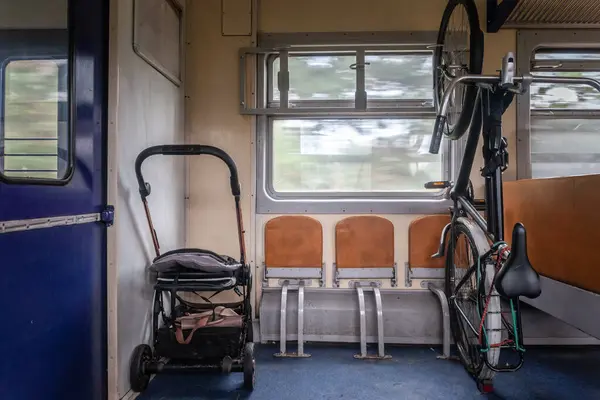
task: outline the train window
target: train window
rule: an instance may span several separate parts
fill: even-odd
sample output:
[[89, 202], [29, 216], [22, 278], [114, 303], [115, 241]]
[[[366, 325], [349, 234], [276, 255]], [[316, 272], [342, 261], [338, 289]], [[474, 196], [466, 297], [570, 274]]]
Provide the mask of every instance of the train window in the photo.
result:
[[[356, 89], [355, 79], [356, 73], [349, 67], [356, 62], [354, 55], [333, 54], [331, 55], [310, 55], [306, 56], [296, 55], [290, 56], [288, 61], [289, 79], [289, 97], [291, 104], [296, 100], [300, 101], [298, 105], [302, 105], [302, 101], [319, 100], [346, 100], [349, 106], [354, 106], [354, 97]], [[280, 70], [280, 60], [278, 56], [273, 61], [272, 69], [273, 81], [277, 83]], [[272, 101], [279, 101], [280, 97], [278, 86], [274, 85]]]
[[442, 165], [440, 156], [428, 153], [429, 140], [433, 127], [433, 119], [347, 119], [276, 119], [272, 121], [273, 155], [272, 181], [273, 189], [278, 193], [293, 192], [331, 193], [408, 192], [422, 192], [424, 182], [442, 179]]
[[59, 169], [59, 155], [63, 158], [68, 149], [59, 147], [60, 138], [68, 131], [67, 115], [64, 103], [66, 99], [66, 85], [67, 61], [58, 59], [19, 59], [6, 62], [3, 70], [4, 84], [3, 115], [3, 166], [2, 171], [5, 177], [20, 178], [63, 179], [65, 174], [65, 168]]
[[[584, 85], [535, 84], [531, 86], [530, 107], [531, 111], [530, 130], [531, 177], [538, 178], [600, 173], [600, 129], [598, 125], [598, 112], [600, 108], [600, 93], [591, 87]], [[546, 49], [536, 53], [532, 65], [532, 75], [572, 77], [587, 77], [600, 80], [600, 54], [596, 51], [560, 48], [554, 51]]]
[[[517, 123], [517, 178], [545, 178], [600, 173], [600, 94], [590, 86], [585, 85], [539, 84], [531, 84], [529, 95], [517, 96]], [[554, 30], [523, 30], [518, 33], [517, 61], [519, 69], [524, 72], [530, 71], [531, 75], [565, 77], [587, 77], [600, 80], [600, 47], [597, 40], [599, 31], [594, 29], [584, 30]]]
[[[289, 82], [289, 98], [290, 106], [299, 107], [313, 107], [317, 102], [338, 107], [354, 107], [357, 87], [357, 58], [355, 53], [343, 53], [289, 55], [288, 60]], [[430, 53], [414, 53], [370, 52], [365, 55], [364, 73], [366, 96], [370, 107], [390, 107], [389, 102], [377, 100], [420, 100], [422, 104], [429, 105], [432, 101], [432, 58]], [[279, 83], [281, 68], [279, 56], [272, 59], [271, 72], [271, 86], [269, 92], [269, 103], [276, 107], [280, 99]]]
[[365, 74], [367, 97], [371, 99], [416, 99], [426, 101], [433, 99], [433, 88], [432, 83], [433, 79], [432, 58], [429, 54], [424, 55], [420, 54], [368, 53], [365, 58], [366, 63]]
[[265, 90], [258, 90], [256, 104], [258, 141], [257, 176], [257, 208], [259, 212], [274, 213], [310, 212], [321, 213], [355, 212], [408, 213], [430, 212], [448, 207], [440, 190], [426, 190], [423, 185], [428, 181], [452, 179], [453, 162], [460, 159], [458, 142], [446, 141], [442, 152], [435, 155], [429, 153], [429, 144], [435, 118], [432, 84], [432, 67], [434, 34], [417, 36], [396, 32], [379, 37], [341, 34], [324, 35], [264, 34], [261, 49], [265, 55], [258, 64], [258, 82]]
[[561, 176], [568, 176], [600, 173], [600, 125], [598, 119], [566, 118], [549, 119], [537, 116], [532, 118], [531, 125], [531, 157], [532, 177], [539, 178]]

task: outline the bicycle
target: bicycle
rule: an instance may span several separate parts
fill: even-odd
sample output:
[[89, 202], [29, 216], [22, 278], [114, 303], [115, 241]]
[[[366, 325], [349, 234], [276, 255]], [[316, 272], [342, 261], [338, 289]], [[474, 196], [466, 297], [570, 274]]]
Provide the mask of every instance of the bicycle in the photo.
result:
[[[537, 298], [541, 293], [540, 278], [530, 262], [527, 253], [526, 228], [519, 222], [513, 227], [511, 247], [504, 240], [504, 226], [502, 176], [508, 165], [508, 142], [502, 135], [502, 116], [513, 100], [514, 96], [526, 93], [532, 82], [564, 84], [588, 84], [600, 92], [600, 83], [590, 78], [515, 76], [515, 61], [512, 52], [504, 57], [499, 75], [465, 75], [451, 79], [440, 102], [430, 145], [430, 153], [437, 154], [443, 137], [458, 140], [466, 131], [448, 134], [447, 113], [453, 92], [458, 85], [469, 85], [476, 88], [476, 105], [469, 116], [467, 108], [462, 110], [470, 119], [463, 159], [456, 182], [429, 182], [424, 187], [444, 189], [452, 200], [451, 221], [442, 232], [439, 251], [431, 257], [446, 257], [445, 290], [449, 300], [452, 332], [461, 362], [483, 392], [490, 392], [493, 388], [492, 380], [496, 372], [518, 371], [523, 365], [525, 352], [519, 303], [519, 297]], [[476, 152], [480, 131], [482, 132], [484, 165], [481, 172], [485, 180], [485, 194], [482, 202], [475, 199], [469, 178]], [[502, 350], [511, 350], [517, 357], [500, 365], [500, 358]], [[465, 265], [456, 265], [462, 255], [467, 257]], [[478, 213], [484, 209], [486, 219]]]

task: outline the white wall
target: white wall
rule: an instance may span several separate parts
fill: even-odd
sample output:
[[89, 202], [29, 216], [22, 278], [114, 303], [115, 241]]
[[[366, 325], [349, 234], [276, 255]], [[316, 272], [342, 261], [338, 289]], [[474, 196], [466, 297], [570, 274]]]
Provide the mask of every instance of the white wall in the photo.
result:
[[[161, 144], [184, 144], [183, 119], [183, 89], [176, 86], [134, 53], [132, 45], [133, 19], [133, 0], [112, 0], [111, 5], [109, 124], [109, 202], [115, 205], [116, 213], [115, 224], [109, 231], [109, 387], [110, 399], [122, 398], [129, 390], [129, 360], [134, 347], [142, 343], [149, 343], [151, 336], [151, 323], [152, 283], [146, 270], [155, 256], [150, 235], [138, 190], [134, 169], [135, 158], [145, 147]], [[162, 251], [183, 247], [185, 230], [185, 170], [184, 161], [182, 157], [152, 156], [143, 165], [144, 178], [152, 185], [152, 192], [148, 199]]]

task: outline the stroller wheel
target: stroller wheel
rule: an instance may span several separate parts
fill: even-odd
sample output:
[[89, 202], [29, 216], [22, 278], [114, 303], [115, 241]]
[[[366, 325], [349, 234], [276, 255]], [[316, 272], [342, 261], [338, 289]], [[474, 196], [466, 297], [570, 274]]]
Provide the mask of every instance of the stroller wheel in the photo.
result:
[[150, 361], [152, 357], [152, 349], [147, 344], [139, 344], [133, 351], [130, 363], [130, 388], [136, 392], [142, 392], [147, 388], [150, 377], [146, 372], [146, 363]]
[[254, 343], [246, 343], [244, 350], [243, 372], [244, 376], [244, 388], [251, 391], [255, 388], [255, 368], [254, 347]]

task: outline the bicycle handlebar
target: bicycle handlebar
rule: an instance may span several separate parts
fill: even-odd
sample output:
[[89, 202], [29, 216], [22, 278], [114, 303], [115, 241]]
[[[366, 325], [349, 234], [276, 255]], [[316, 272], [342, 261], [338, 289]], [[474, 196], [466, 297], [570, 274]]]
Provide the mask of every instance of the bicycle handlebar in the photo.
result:
[[[489, 84], [502, 86], [502, 77], [490, 75], [466, 75], [453, 79], [448, 87], [445, 91], [436, 118], [429, 151], [432, 154], [437, 154], [441, 145], [443, 128], [446, 122], [446, 116], [451, 94], [459, 84]], [[577, 84], [588, 85], [600, 92], [600, 82], [592, 78], [578, 77], [559, 77], [533, 76], [529, 74], [521, 76], [516, 76], [511, 80], [516, 84], [520, 84], [520, 88], [528, 88], [531, 83]], [[511, 90], [511, 87], [506, 90]]]

